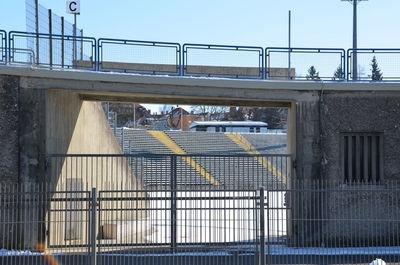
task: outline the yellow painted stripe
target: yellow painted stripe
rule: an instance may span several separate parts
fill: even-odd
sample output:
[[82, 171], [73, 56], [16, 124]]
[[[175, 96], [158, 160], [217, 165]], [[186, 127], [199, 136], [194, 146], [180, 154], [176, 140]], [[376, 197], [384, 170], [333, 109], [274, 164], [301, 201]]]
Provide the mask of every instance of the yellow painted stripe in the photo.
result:
[[[162, 143], [172, 151], [176, 154], [178, 154], [182, 155], [187, 154], [184, 150], [177, 145], [169, 136], [162, 131], [150, 131], [149, 129], [148, 133], [150, 134]], [[191, 166], [198, 172], [213, 185], [218, 186], [221, 184], [208, 172], [199, 164], [193, 159], [190, 157], [182, 157], [182, 158], [185, 162]]]
[[[249, 154], [254, 154], [259, 155], [261, 154], [245, 137], [240, 134], [234, 133], [226, 133], [227, 136], [234, 142], [242, 148]], [[260, 157], [255, 157], [256, 162], [257, 161], [265, 168], [274, 175], [278, 177], [283, 181], [285, 180], [285, 179], [281, 172], [274, 167], [271, 162], [270, 162], [264, 157], [262, 157], [258, 156]]]

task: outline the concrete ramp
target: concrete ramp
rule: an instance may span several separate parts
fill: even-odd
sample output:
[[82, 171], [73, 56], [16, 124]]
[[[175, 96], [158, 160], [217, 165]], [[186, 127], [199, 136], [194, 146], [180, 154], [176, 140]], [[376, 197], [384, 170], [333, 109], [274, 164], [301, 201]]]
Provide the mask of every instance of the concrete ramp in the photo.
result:
[[[110, 128], [104, 112], [101, 103], [81, 100], [78, 94], [54, 90], [49, 90], [46, 95], [46, 149], [48, 156], [47, 182], [51, 184], [50, 191], [58, 191], [54, 196], [61, 200], [52, 203], [46, 217], [51, 225], [47, 228], [49, 232], [48, 246], [62, 247], [71, 244], [86, 244], [88, 240], [87, 226], [84, 220], [89, 220], [86, 211], [80, 213], [79, 209], [86, 209], [90, 206], [84, 201], [63, 201], [63, 197], [68, 199], [72, 196], [76, 199], [87, 197], [89, 193], [81, 193], [96, 188], [100, 191], [125, 190], [131, 190], [136, 191], [128, 195], [143, 198], [148, 197], [146, 192], [140, 192], [143, 188], [141, 183], [133, 174], [130, 166]], [[101, 241], [102, 236], [109, 241], [115, 240], [108, 235], [111, 228], [116, 231], [124, 231], [124, 238], [129, 239], [133, 242], [141, 242], [148, 233], [148, 227], [144, 226], [139, 230], [126, 229], [127, 226], [132, 226], [136, 223], [147, 218], [148, 201], [124, 201], [117, 205], [119, 210], [128, 209], [141, 209], [139, 210], [125, 211], [124, 215], [118, 215], [116, 211], [99, 212], [99, 230], [103, 232], [99, 236]], [[113, 202], [106, 201], [101, 204], [103, 209], [115, 209]], [[74, 191], [77, 193], [63, 193], [66, 192]]]

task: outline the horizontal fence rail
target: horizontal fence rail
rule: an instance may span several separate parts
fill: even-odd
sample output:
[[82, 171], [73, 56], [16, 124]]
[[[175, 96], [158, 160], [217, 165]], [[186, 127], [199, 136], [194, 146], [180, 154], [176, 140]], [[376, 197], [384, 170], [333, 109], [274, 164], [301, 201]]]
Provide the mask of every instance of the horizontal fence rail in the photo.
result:
[[199, 76], [221, 77], [242, 78], [253, 78], [264, 79], [264, 63], [263, 48], [261, 47], [217, 45], [194, 44], [183, 44], [183, 69], [184, 75]]
[[133, 73], [159, 74], [180, 75], [181, 47], [179, 43], [158, 42], [112, 39], [102, 38], [98, 40], [98, 63], [100, 71], [111, 71]]
[[[316, 48], [296, 48], [274, 47], [269, 47], [265, 49], [266, 61], [266, 70], [268, 79], [282, 79], [305, 80], [345, 80], [345, 56], [346, 52], [344, 49]], [[309, 70], [313, 66], [316, 70], [315, 75], [310, 75]], [[335, 76], [336, 70], [339, 73]], [[290, 63], [290, 72], [288, 66]]]
[[[50, 260], [56, 260], [62, 264], [76, 265], [81, 264], [222, 264], [368, 264], [379, 258], [390, 264], [400, 264], [400, 181], [383, 181], [379, 184], [355, 183], [311, 180], [293, 181], [291, 187], [275, 187], [239, 190], [240, 189], [201, 190], [180, 187], [176, 189], [132, 189], [130, 185], [117, 189], [112, 189], [115, 184], [99, 189], [90, 181], [74, 179], [58, 186], [48, 183], [0, 183], [0, 265], [25, 264], [46, 264]], [[67, 184], [69, 190], [63, 191], [58, 189]], [[109, 183], [118, 182], [113, 179]]]
[[[363, 49], [321, 48], [304, 48], [270, 47], [266, 48], [251, 46], [217, 45], [209, 44], [183, 44], [168, 42], [145, 41], [103, 38], [97, 39], [90, 37], [57, 34], [11, 31], [7, 34], [5, 30], [0, 30], [0, 65], [6, 64], [11, 65], [40, 67], [54, 69], [73, 69], [145, 74], [184, 76], [217, 77], [224, 78], [259, 79], [310, 81], [400, 81], [400, 73], [397, 65], [400, 58], [400, 49], [369, 48]], [[378, 69], [381, 75], [377, 79], [372, 73], [372, 59], [376, 61]], [[358, 76], [354, 77], [352, 73], [352, 64], [357, 54]]]
[[7, 61], [7, 34], [4, 30], [0, 30], [0, 64], [5, 64]]
[[[373, 81], [379, 81], [384, 80], [388, 81], [400, 79], [400, 49], [384, 49], [365, 48], [361, 49], [349, 49], [347, 55], [347, 65], [353, 65], [354, 56], [357, 55], [358, 75], [356, 78], [358, 80], [373, 80], [372, 65], [372, 60], [375, 58], [378, 64], [379, 69], [382, 75], [383, 76], [379, 79]], [[352, 69], [348, 69], [347, 75], [347, 79], [350, 80], [355, 79], [351, 70]]]
[[8, 62], [11, 64], [28, 65], [32, 65], [54, 69], [59, 68], [90, 70], [96, 70], [96, 39], [88, 37], [49, 34], [20, 32], [11, 31], [9, 34], [9, 47]]

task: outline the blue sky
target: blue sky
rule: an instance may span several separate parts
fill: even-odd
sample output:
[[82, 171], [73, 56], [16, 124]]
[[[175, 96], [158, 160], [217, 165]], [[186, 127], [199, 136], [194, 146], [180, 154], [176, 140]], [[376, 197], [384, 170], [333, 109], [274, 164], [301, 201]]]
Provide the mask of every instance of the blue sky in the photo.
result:
[[[140, 1], [130, 0], [81, 0], [81, 15], [78, 20], [78, 26], [84, 28], [85, 34], [90, 36], [162, 41], [227, 44], [263, 46], [287, 46], [287, 13], [290, 8], [293, 13], [293, 46], [304, 47], [340, 47], [347, 48], [351, 47], [352, 27], [352, 9], [350, 4], [339, 0], [252, 0], [248, 1], [230, 0], [204, 0], [200, 1], [182, 0], [144, 0]], [[400, 47], [399, 21], [400, 0], [371, 0], [359, 4], [359, 47]], [[25, 30], [25, 0], [4, 0], [0, 22], [0, 28], [7, 30]], [[72, 22], [72, 16], [65, 13], [65, 0], [39, 0], [40, 4], [52, 9], [59, 15], [64, 15]]]

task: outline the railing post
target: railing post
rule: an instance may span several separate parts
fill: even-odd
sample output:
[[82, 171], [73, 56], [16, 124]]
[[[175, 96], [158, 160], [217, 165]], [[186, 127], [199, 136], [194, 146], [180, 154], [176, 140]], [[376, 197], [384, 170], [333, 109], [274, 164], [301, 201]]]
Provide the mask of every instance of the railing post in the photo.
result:
[[259, 242], [260, 246], [259, 251], [259, 265], [265, 265], [266, 263], [265, 254], [265, 202], [264, 197], [265, 199], [265, 192], [264, 187], [261, 187], [259, 191], [260, 195], [260, 205], [259, 203], [260, 211], [259, 216], [260, 220], [259, 225], [260, 223], [260, 238]]
[[83, 29], [81, 29], [80, 32], [81, 36], [81, 40], [80, 53], [80, 60], [83, 61], [83, 44], [84, 46], [83, 37]]
[[97, 242], [96, 238], [97, 230], [97, 190], [96, 188], [92, 188], [92, 190], [91, 195], [92, 195], [90, 208], [91, 212], [90, 221], [90, 262], [91, 265], [96, 265], [97, 263]]
[[39, 28], [39, 0], [35, 0], [35, 21], [36, 45], [36, 62], [38, 66], [40, 63], [39, 55], [40, 49], [40, 45]]
[[177, 156], [175, 155], [171, 155], [171, 186], [171, 225], [170, 223], [171, 229], [171, 250], [174, 252], [176, 248], [177, 244], [177, 196], [176, 192], [177, 188], [177, 184], [176, 180], [177, 176]]
[[52, 10], [50, 9], [48, 9], [49, 28], [49, 63], [50, 69], [52, 68], [53, 64], [53, 47], [52, 32], [53, 34], [52, 27]]
[[65, 29], [65, 25], [64, 18], [62, 15], [61, 20], [61, 36], [62, 34], [61, 41], [61, 67], [64, 68], [64, 65], [65, 61], [64, 63], [65, 57], [64, 59], [65, 47], [64, 41]]
[[122, 144], [121, 142], [122, 149], [122, 153], [125, 153], [124, 148], [125, 150], [125, 143], [124, 145], [125, 141], [124, 128], [123, 126], [122, 129], [122, 134], [121, 138]]

